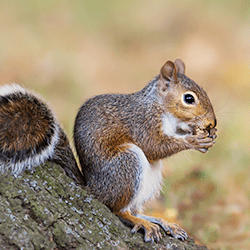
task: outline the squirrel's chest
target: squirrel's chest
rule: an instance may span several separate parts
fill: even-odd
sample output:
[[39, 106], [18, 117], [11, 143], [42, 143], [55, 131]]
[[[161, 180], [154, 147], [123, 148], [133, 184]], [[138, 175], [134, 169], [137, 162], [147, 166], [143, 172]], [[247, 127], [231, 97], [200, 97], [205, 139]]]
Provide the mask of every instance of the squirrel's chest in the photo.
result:
[[162, 172], [161, 174], [162, 166], [162, 162], [158, 161], [152, 164], [149, 163], [144, 153], [140, 148], [135, 145], [131, 145], [131, 146], [130, 150], [134, 152], [136, 155], [139, 163], [138, 168], [139, 175], [137, 177], [138, 187], [132, 200], [131, 201], [124, 210], [141, 210], [144, 203], [145, 202], [159, 194], [161, 188], [162, 178]]

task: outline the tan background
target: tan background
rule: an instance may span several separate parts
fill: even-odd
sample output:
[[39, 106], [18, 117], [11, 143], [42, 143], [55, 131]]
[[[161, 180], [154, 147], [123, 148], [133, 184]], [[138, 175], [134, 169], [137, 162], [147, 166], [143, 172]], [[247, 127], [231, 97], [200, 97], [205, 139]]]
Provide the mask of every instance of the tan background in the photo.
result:
[[128, 93], [139, 90], [156, 75], [165, 61], [179, 57], [183, 59], [186, 64], [188, 76], [204, 87], [211, 99], [218, 117], [219, 136], [216, 145], [205, 155], [198, 152], [183, 152], [165, 161], [163, 194], [160, 199], [148, 205], [147, 212], [153, 214], [159, 214], [167, 219], [176, 221], [199, 241], [214, 249], [250, 249], [250, 145], [249, 125], [250, 113], [249, 109], [250, 85], [250, 1], [215, 1], [155, 0], [125, 1], [67, 0], [34, 1], [0, 0], [0, 83], [17, 82], [40, 93], [51, 105], [71, 138], [73, 123], [78, 108], [88, 98], [94, 95], [110, 92]]

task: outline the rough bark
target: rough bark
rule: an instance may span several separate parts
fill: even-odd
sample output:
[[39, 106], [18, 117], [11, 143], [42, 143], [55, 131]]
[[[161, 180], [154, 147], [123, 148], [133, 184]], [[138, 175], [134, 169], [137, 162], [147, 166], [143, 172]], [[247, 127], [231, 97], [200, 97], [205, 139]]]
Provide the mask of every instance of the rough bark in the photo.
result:
[[21, 177], [15, 178], [9, 175], [0, 175], [0, 249], [22, 249], [26, 250], [41, 249], [142, 249], [178, 249], [182, 250], [201, 249], [207, 249], [206, 247], [195, 244], [193, 239], [183, 242], [174, 239], [167, 235], [158, 243], [151, 244], [143, 242], [143, 233], [139, 233], [132, 235], [129, 227], [125, 226], [115, 215], [110, 212], [108, 208], [99, 202], [85, 190], [78, 186], [68, 177], [65, 174], [61, 167], [55, 164], [47, 163], [45, 166], [37, 167], [35, 172], [25, 172]]

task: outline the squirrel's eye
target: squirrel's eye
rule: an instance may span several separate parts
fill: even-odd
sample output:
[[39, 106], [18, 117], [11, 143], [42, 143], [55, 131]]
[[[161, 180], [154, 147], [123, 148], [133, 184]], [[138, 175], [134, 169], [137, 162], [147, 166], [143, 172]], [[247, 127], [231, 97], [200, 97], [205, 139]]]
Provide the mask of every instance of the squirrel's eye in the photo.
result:
[[188, 93], [186, 94], [184, 94], [183, 99], [184, 97], [184, 102], [187, 104], [194, 104], [195, 102], [195, 98], [192, 94]]

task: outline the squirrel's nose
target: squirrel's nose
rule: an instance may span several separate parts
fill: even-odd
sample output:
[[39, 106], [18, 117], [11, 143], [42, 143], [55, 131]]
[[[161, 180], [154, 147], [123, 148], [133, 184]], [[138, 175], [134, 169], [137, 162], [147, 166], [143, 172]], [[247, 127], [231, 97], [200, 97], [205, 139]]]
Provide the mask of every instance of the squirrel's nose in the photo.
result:
[[208, 122], [209, 122], [209, 123], [207, 127], [209, 129], [215, 128], [217, 124], [217, 120], [214, 116], [213, 119], [211, 116], [211, 120], [210, 118]]
[[216, 117], [211, 125], [211, 129], [212, 128], [216, 127], [217, 124], [217, 120]]
[[216, 127], [217, 123], [217, 121], [215, 117], [210, 123], [208, 127], [207, 125], [206, 131], [207, 130], [209, 134], [209, 137], [213, 139], [214, 141], [217, 137], [217, 136], [216, 132], [218, 131]]
[[214, 120], [213, 118], [210, 122], [209, 120], [209, 124], [206, 126], [206, 130], [209, 131], [214, 128], [216, 127], [217, 123], [217, 121], [215, 117]]

